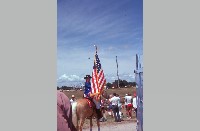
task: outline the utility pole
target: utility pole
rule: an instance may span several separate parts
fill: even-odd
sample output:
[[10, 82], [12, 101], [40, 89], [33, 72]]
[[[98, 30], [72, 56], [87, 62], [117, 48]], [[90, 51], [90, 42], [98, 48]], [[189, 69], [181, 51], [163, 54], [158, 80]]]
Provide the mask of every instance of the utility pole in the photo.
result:
[[137, 107], [137, 122], [138, 120], [136, 127], [137, 131], [143, 131], [143, 67], [141, 66], [141, 62], [140, 55], [136, 54], [136, 70], [134, 70], [135, 76], [135, 80], [137, 84], [136, 93], [137, 97], [136, 95]]
[[117, 55], [116, 58], [117, 70], [118, 82], [118, 88], [120, 88], [119, 85], [119, 79], [118, 70], [118, 66]]

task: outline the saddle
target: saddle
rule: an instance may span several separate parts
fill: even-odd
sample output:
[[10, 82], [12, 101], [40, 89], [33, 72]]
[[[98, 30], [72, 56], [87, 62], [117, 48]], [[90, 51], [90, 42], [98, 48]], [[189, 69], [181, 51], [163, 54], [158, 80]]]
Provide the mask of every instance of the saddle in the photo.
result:
[[86, 99], [88, 104], [90, 108], [96, 108], [96, 106], [92, 99], [93, 98], [89, 98], [85, 97], [87, 98], [83, 98]]

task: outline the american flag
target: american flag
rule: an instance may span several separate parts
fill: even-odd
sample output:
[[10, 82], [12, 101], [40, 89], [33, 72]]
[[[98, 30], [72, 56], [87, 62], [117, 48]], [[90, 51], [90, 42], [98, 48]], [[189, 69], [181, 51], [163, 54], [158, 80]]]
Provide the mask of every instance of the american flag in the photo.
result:
[[106, 79], [105, 79], [103, 70], [102, 69], [100, 61], [97, 54], [97, 49], [96, 52], [95, 56], [93, 69], [92, 76], [91, 88], [91, 92], [92, 94], [95, 93], [100, 93], [100, 95], [106, 83]]

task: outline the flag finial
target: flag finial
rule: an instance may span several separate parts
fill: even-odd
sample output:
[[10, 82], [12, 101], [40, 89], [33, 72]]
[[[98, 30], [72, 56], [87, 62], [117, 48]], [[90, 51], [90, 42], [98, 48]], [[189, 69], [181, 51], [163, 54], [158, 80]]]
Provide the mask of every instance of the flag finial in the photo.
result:
[[94, 45], [96, 48], [96, 55], [97, 53], [97, 47], [98, 46]]

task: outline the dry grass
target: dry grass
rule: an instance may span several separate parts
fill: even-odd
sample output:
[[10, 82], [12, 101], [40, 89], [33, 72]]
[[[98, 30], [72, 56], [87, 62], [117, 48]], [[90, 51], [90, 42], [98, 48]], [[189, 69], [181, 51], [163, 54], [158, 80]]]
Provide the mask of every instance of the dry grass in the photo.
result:
[[[108, 94], [113, 94], [114, 92], [118, 94], [120, 95], [118, 96], [124, 97], [125, 95], [125, 94], [129, 93], [133, 95], [133, 92], [137, 91], [136, 90], [135, 86], [134, 88], [128, 88], [112, 89], [108, 89], [106, 90]], [[74, 95], [75, 95], [76, 99], [79, 99], [83, 97], [83, 91], [77, 90], [79, 91], [64, 91], [64, 92], [71, 100], [71, 96]], [[117, 124], [120, 124], [121, 124], [129, 122], [134, 122], [135, 120], [135, 115], [133, 112], [133, 119], [127, 119], [125, 113], [126, 115], [125, 109], [122, 109], [121, 111], [124, 115], [123, 121]], [[105, 122], [101, 122], [101, 125], [103, 125], [107, 126], [112, 124], [116, 124], [114, 121], [114, 118], [113, 118], [107, 114], [106, 117], [107, 115], [107, 121]], [[89, 128], [89, 121], [87, 118], [86, 120], [83, 128]], [[96, 119], [93, 119], [93, 126], [96, 126]]]
[[[135, 86], [134, 88], [126, 88], [112, 89], [106, 89], [107, 93], [110, 94], [116, 93], [120, 95], [118, 96], [120, 96], [124, 97], [125, 95], [125, 94], [129, 93], [133, 95], [133, 92], [137, 91], [136, 90]], [[79, 91], [81, 90], [76, 91], [72, 90], [70, 91], [64, 91], [65, 95], [66, 94], [70, 99], [72, 95], [75, 95], [76, 99], [79, 99], [83, 97], [83, 95], [84, 91]]]

